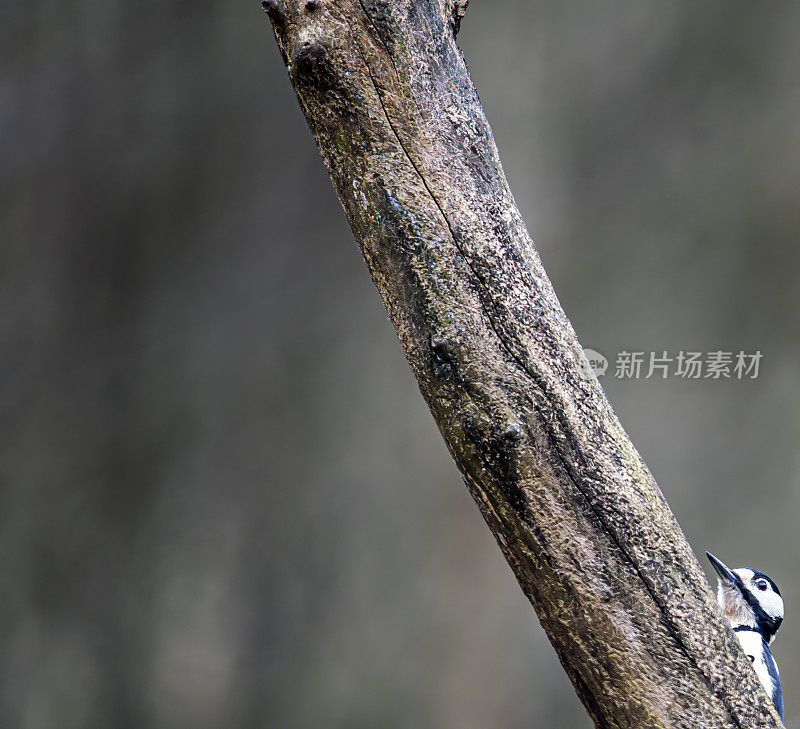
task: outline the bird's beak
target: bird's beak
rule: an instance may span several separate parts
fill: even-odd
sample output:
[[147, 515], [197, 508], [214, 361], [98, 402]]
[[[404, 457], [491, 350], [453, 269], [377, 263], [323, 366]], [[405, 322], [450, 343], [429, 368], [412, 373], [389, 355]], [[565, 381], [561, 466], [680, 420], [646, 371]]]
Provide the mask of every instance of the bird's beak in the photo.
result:
[[739, 582], [736, 577], [736, 576], [723, 562], [707, 551], [706, 554], [715, 570], [721, 579], [726, 581], [731, 587], [737, 587]]

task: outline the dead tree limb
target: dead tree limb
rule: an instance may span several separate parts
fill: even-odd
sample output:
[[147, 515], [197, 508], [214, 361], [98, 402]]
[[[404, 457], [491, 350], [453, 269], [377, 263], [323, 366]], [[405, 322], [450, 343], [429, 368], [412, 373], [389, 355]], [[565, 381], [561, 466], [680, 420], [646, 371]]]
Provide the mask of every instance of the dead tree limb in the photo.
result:
[[264, 0], [292, 83], [364, 257], [425, 398], [456, 463], [583, 702], [598, 727], [708, 727], [777, 727], [782, 726], [731, 632], [726, 627], [695, 558], [653, 478], [623, 430], [596, 380], [584, 371], [581, 347], [554, 293], [510, 193], [488, 124], [454, 39], [466, 0]]

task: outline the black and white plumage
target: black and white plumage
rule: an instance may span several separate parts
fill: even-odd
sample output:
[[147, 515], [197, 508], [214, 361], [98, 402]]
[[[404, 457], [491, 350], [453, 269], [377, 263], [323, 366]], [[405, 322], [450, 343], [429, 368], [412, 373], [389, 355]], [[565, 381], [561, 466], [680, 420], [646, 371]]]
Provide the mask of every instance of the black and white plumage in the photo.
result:
[[784, 719], [783, 700], [778, 669], [769, 647], [783, 620], [784, 614], [784, 604], [777, 585], [764, 573], [748, 568], [730, 569], [710, 552], [706, 553], [718, 575], [718, 601], [738, 638], [741, 645], [752, 664], [761, 683], [779, 715]]

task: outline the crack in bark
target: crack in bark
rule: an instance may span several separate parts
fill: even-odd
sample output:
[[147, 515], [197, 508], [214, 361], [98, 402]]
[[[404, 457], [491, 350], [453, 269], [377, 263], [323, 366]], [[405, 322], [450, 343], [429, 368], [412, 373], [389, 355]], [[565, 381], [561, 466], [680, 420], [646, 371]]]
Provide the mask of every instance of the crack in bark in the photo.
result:
[[[546, 418], [540, 418], [544, 431], [565, 472], [596, 517], [607, 535], [634, 570], [656, 606], [665, 619], [665, 624], [676, 643], [691, 664], [703, 678], [709, 687], [725, 705], [730, 717], [737, 727], [743, 726], [723, 694], [716, 689], [710, 679], [694, 659], [688, 647], [677, 632], [670, 614], [658, 598], [658, 594], [651, 586], [636, 562], [624, 547], [599, 510], [580, 483], [583, 479], [573, 468], [559, 446], [557, 436], [548, 425]], [[486, 290], [487, 284], [469, 260], [448, 217], [422, 171], [411, 155], [392, 120], [384, 102], [381, 87], [377, 81], [367, 58], [359, 52], [375, 91], [387, 122], [404, 154], [416, 173], [440, 214], [460, 255], [478, 282], [482, 291]], [[540, 376], [526, 365], [498, 328], [484, 298], [491, 300], [490, 294], [481, 295], [481, 307], [492, 330], [503, 348], [523, 373], [527, 375], [559, 421], [565, 439], [570, 440], [570, 429], [558, 407], [551, 397]], [[583, 458], [580, 448], [574, 446], [573, 451], [578, 458]], [[358, 0], [367, 18], [372, 22], [362, 0]], [[384, 48], [391, 59], [388, 47], [382, 42]]]

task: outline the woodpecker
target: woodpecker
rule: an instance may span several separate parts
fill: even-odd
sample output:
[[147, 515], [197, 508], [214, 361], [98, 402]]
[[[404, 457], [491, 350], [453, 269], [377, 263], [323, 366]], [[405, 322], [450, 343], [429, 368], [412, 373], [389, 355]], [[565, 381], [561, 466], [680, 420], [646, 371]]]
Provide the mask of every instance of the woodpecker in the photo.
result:
[[752, 664], [761, 683], [780, 717], [784, 718], [783, 700], [778, 669], [769, 647], [783, 620], [784, 614], [784, 604], [777, 585], [764, 573], [748, 568], [730, 569], [710, 552], [705, 552], [718, 575], [718, 601], [741, 645]]

